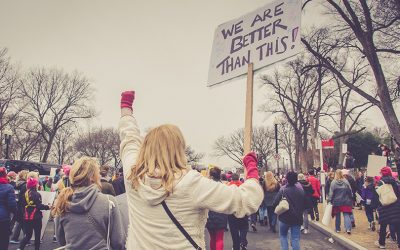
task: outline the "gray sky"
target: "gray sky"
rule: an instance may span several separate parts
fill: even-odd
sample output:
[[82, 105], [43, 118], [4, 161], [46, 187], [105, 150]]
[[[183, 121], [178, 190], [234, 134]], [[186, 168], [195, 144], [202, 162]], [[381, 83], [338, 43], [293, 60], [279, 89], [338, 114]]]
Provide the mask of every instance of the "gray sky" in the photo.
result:
[[[0, 47], [7, 47], [13, 60], [26, 68], [37, 66], [54, 66], [68, 71], [77, 70], [85, 74], [92, 82], [95, 89], [95, 104], [100, 114], [93, 124], [108, 127], [116, 127], [119, 119], [119, 100], [121, 91], [131, 89], [137, 91], [134, 110], [142, 130], [165, 123], [175, 124], [180, 127], [188, 143], [198, 152], [207, 153], [204, 162], [227, 166], [232, 162], [222, 159], [215, 159], [210, 156], [213, 142], [220, 136], [228, 134], [244, 125], [245, 87], [245, 79], [240, 79], [209, 89], [206, 85], [214, 29], [220, 24], [249, 12], [269, 2], [264, 0], [201, 0], [182, 0], [114, 1], [94, 0], [82, 1], [78, 0], [62, 1], [47, 0], [25, 1], [12, 1], [0, 0]], [[257, 111], [257, 107], [265, 101], [263, 91], [256, 86], [254, 104], [254, 125], [269, 125], [274, 120]], [[315, 13], [307, 13], [303, 21], [303, 26], [320, 20], [315, 20]], [[313, 20], [306, 16], [313, 16]]]

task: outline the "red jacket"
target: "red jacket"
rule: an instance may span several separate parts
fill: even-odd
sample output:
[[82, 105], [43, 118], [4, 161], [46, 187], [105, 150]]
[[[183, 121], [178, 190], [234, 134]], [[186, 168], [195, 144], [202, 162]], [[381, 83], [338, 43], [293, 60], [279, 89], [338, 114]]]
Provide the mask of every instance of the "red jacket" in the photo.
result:
[[321, 195], [320, 192], [320, 182], [316, 177], [311, 175], [311, 176], [308, 177], [308, 181], [311, 185], [314, 191], [313, 195], [312, 196], [319, 199]]
[[243, 184], [240, 180], [236, 181], [233, 181], [233, 180], [227, 185], [231, 186], [229, 185], [235, 185], [239, 187], [242, 183]]

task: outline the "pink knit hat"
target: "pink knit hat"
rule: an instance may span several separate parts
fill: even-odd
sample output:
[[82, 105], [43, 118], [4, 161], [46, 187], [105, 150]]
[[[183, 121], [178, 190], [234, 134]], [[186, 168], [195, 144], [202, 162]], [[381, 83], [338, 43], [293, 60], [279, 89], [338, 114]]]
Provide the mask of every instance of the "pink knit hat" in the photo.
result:
[[65, 175], [69, 176], [70, 170], [71, 170], [71, 166], [69, 165], [63, 165], [63, 171]]
[[36, 187], [38, 184], [38, 180], [34, 178], [28, 178], [27, 183], [27, 185], [26, 183], [28, 189], [36, 188]]

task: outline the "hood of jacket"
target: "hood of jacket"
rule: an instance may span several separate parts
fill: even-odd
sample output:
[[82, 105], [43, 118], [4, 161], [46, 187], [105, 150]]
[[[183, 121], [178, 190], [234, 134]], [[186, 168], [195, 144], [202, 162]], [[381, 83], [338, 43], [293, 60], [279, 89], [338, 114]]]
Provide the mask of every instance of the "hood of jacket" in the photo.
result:
[[76, 189], [69, 203], [69, 210], [74, 213], [84, 213], [90, 210], [96, 199], [98, 194], [100, 191], [98, 187], [94, 184], [91, 185], [87, 187], [83, 187]]
[[339, 179], [341, 180], [334, 180], [336, 185], [341, 186], [345, 185], [349, 185], [347, 180], [343, 179]]

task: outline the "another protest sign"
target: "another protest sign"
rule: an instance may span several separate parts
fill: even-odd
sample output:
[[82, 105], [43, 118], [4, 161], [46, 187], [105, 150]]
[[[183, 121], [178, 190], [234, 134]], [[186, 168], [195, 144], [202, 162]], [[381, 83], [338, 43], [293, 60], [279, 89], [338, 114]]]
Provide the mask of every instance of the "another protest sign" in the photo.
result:
[[387, 162], [387, 157], [375, 155], [369, 155], [368, 157], [367, 172], [367, 176], [371, 176], [372, 177], [376, 176], [380, 176], [380, 169], [385, 166], [386, 166]]
[[259, 69], [285, 59], [299, 53], [300, 47], [301, 1], [295, 0], [279, 0], [268, 4], [256, 10], [241, 17], [222, 24], [218, 26], [215, 32], [212, 52], [208, 78], [208, 87], [247, 73], [248, 70], [247, 65], [253, 62], [255, 70]]

